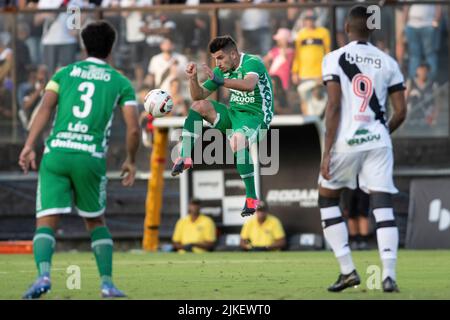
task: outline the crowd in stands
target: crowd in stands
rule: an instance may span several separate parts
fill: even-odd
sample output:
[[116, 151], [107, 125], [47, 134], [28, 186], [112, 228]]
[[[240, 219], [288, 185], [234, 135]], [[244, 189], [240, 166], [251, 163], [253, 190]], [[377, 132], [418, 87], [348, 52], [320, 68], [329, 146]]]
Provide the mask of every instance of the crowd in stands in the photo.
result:
[[[195, 6], [207, 3], [235, 2], [261, 4], [272, 0], [175, 0], [20, 0], [15, 1], [3, 1], [2, 5], [15, 5], [19, 7], [18, 19], [0, 19], [0, 122], [16, 117], [24, 132], [42, 93], [46, 81], [59, 68], [83, 57], [78, 35], [79, 31], [70, 29], [67, 23], [68, 13], [38, 12], [21, 13], [20, 8], [42, 9], [54, 9], [75, 6], [83, 8], [100, 7], [105, 9], [102, 17], [112, 23], [120, 33], [114, 52], [114, 66], [132, 79], [137, 93], [154, 88], [163, 88], [172, 94], [175, 104], [173, 115], [185, 116], [191, 101], [183, 68], [189, 60], [210, 63], [206, 49], [210, 34], [211, 23], [208, 12], [190, 8], [180, 12], [166, 11], [147, 11], [155, 4], [183, 4]], [[321, 81], [321, 60], [332, 48], [346, 43], [343, 27], [347, 7], [337, 7], [336, 12], [336, 37], [329, 32], [332, 28], [329, 7], [310, 7], [268, 10], [256, 8], [219, 11], [219, 33], [228, 33], [235, 37], [242, 51], [261, 56], [271, 75], [275, 94], [275, 114], [298, 114], [323, 116], [326, 100], [326, 93]], [[439, 116], [433, 97], [434, 90], [448, 81], [448, 69], [441, 65], [445, 56], [448, 64], [448, 47], [445, 40], [449, 33], [447, 6], [428, 4], [382, 7], [382, 30], [376, 30], [373, 36], [373, 43], [396, 58], [405, 72], [409, 107], [414, 109], [418, 101], [427, 101], [418, 104], [426, 118], [425, 122], [432, 125]], [[81, 25], [97, 19], [99, 15], [84, 12], [81, 16]], [[291, 3], [325, 3], [329, 0], [286, 0]], [[118, 7], [138, 7], [135, 11], [107, 11]], [[14, 94], [18, 113], [14, 116], [12, 107]], [[143, 117], [143, 128], [150, 128], [148, 117]], [[224, 99], [228, 96], [224, 89], [219, 95]], [[16, 68], [13, 80], [13, 64]]]

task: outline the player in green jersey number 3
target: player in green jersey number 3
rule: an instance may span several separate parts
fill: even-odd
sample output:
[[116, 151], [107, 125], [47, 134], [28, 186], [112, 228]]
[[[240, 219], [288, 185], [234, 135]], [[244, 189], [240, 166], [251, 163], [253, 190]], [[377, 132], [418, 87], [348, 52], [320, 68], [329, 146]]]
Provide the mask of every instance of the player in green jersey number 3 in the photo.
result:
[[[221, 36], [212, 40], [209, 44], [209, 50], [216, 63], [216, 67], [212, 70], [205, 65], [203, 66], [209, 78], [202, 85], [198, 81], [196, 63], [189, 63], [185, 69], [188, 76], [191, 95], [194, 102], [190, 109], [183, 128], [181, 155], [176, 159], [172, 172], [174, 176], [191, 167], [193, 163], [191, 156], [191, 152], [196, 139], [201, 135], [202, 122], [203, 118], [228, 136], [231, 148], [235, 155], [235, 162], [238, 171], [245, 184], [246, 192], [246, 199], [241, 215], [245, 217], [254, 213], [259, 202], [256, 196], [253, 164], [248, 147], [262, 137], [262, 133], [269, 128], [273, 115], [273, 93], [271, 79], [261, 59], [255, 56], [239, 52], [235, 42], [230, 36]], [[214, 91], [221, 86], [230, 89], [230, 107], [213, 100], [204, 100]]]
[[40, 166], [36, 202], [37, 223], [33, 244], [34, 256], [38, 271], [38, 278], [24, 295], [26, 299], [37, 298], [51, 289], [50, 274], [51, 261], [55, 246], [55, 231], [61, 214], [71, 213], [72, 195], [77, 212], [84, 219], [86, 227], [91, 236], [91, 244], [101, 278], [101, 293], [103, 297], [123, 297], [123, 293], [115, 287], [112, 281], [112, 266], [113, 244], [111, 235], [105, 224], [104, 215], [106, 203], [106, 156], [111, 125], [115, 107], [120, 106], [127, 128], [126, 138], [127, 156], [122, 168], [122, 184], [128, 187], [133, 185], [136, 171], [135, 157], [139, 144], [139, 128], [135, 94], [131, 82], [108, 64], [116, 37], [116, 32], [110, 24], [102, 21], [89, 24], [82, 30], [81, 35], [88, 59], [64, 67], [57, 72], [48, 83], [37, 115], [33, 121], [29, 134], [18, 162], [26, 174], [30, 167], [36, 169], [34, 146], [37, 138], [50, 119], [52, 112], [56, 107], [56, 114], [52, 130], [46, 141], [44, 153]]

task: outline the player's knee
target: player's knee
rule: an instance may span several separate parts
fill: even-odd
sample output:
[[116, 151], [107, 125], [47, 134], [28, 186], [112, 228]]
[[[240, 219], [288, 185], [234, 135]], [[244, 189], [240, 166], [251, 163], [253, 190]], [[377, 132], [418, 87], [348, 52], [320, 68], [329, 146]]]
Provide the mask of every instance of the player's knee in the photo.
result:
[[86, 218], [84, 219], [87, 231], [91, 231], [98, 227], [106, 225], [105, 224], [105, 223], [103, 215], [102, 216], [91, 218]]
[[376, 229], [384, 228], [388, 228], [397, 227], [396, 223], [393, 210], [392, 195], [388, 193], [372, 193], [370, 196], [371, 203], [371, 207], [376, 221]]
[[378, 192], [376, 193], [371, 193], [370, 196], [370, 200], [371, 208], [372, 210], [382, 208], [391, 208], [393, 207], [392, 196], [390, 193]]
[[340, 199], [338, 198], [322, 196], [323, 195], [319, 195], [318, 204], [319, 204], [319, 208], [322, 209], [326, 208], [339, 206], [339, 203]]
[[230, 140], [230, 146], [232, 151], [235, 152], [236, 152], [245, 148], [246, 148], [246, 138], [242, 133], [238, 132], [238, 133], [233, 134]]
[[191, 109], [192, 109], [200, 114], [200, 115], [205, 116], [207, 115], [211, 107], [210, 102], [206, 100], [198, 100], [200, 101], [196, 101], [192, 104]]

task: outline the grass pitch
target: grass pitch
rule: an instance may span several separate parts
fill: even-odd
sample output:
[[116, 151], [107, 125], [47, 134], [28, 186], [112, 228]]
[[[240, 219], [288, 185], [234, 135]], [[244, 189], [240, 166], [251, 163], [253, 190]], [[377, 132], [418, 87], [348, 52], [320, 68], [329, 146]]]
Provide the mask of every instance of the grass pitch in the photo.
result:
[[[380, 290], [369, 288], [367, 283], [372, 273], [367, 273], [368, 267], [380, 265], [378, 251], [353, 252], [354, 260], [362, 279], [361, 285], [357, 289], [352, 288], [340, 293], [328, 293], [325, 288], [337, 279], [338, 266], [331, 252], [226, 253], [192, 254], [160, 253], [115, 253], [113, 273], [116, 285], [128, 295], [130, 299], [207, 299], [248, 299], [252, 300], [277, 299], [450, 299], [450, 251], [415, 251], [403, 250], [399, 251], [398, 272], [398, 282], [401, 292], [387, 295]], [[44, 299], [99, 299], [99, 281], [93, 254], [87, 253], [56, 253], [53, 260], [52, 281], [52, 291], [46, 295]], [[0, 299], [20, 299], [21, 295], [35, 279], [36, 272], [32, 255], [0, 255]], [[72, 265], [80, 266], [81, 276], [81, 289], [68, 290], [66, 285], [69, 275], [66, 269]]]

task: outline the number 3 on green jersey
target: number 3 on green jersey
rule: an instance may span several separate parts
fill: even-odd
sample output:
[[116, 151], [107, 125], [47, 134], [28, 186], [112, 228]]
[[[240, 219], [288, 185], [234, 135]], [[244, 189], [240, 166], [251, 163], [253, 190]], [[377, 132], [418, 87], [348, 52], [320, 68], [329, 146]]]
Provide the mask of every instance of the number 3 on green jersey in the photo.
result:
[[103, 61], [93, 58], [69, 65], [63, 68], [55, 74], [47, 85], [46, 90], [51, 90], [58, 93], [58, 106], [52, 131], [46, 142], [46, 151], [56, 150], [66, 152], [86, 152], [96, 157], [104, 157], [107, 150], [109, 134], [115, 106], [136, 105], [135, 92], [129, 80]]

